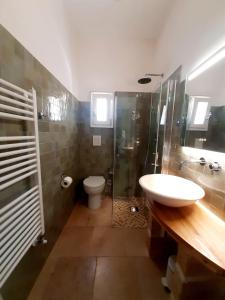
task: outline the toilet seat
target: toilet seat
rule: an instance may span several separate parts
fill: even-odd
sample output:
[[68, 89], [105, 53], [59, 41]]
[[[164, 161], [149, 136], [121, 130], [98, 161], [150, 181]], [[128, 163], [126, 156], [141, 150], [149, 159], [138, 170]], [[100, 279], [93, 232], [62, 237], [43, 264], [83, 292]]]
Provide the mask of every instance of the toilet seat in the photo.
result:
[[86, 187], [96, 188], [101, 186], [105, 184], [105, 178], [102, 176], [90, 176], [88, 177], [83, 181], [84, 185], [88, 186]]

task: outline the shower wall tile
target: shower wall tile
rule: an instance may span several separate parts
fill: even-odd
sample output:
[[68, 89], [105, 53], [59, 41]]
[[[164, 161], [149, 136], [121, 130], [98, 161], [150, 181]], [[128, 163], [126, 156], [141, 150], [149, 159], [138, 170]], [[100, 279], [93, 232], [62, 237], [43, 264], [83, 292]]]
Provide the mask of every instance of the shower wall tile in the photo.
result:
[[[30, 89], [34, 87], [37, 93], [37, 101], [38, 111], [43, 111], [47, 117], [39, 122], [41, 165], [41, 171], [43, 186], [44, 213], [45, 217], [47, 245], [31, 248], [6, 283], [1, 292], [3, 296], [4, 300], [23, 300], [27, 298], [28, 293], [45, 261], [65, 222], [72, 209], [75, 192], [74, 192], [79, 172], [78, 167], [79, 158], [78, 153], [79, 142], [78, 133], [78, 115], [79, 103], [49, 71], [42, 66], [32, 55], [0, 25], [0, 77], [26, 89]], [[20, 135], [28, 129], [32, 132], [29, 124], [25, 122], [5, 120], [0, 120], [0, 135]], [[12, 189], [7, 189], [0, 193], [1, 202], [10, 201], [30, 185], [30, 181], [24, 181], [19, 184], [15, 184]], [[60, 186], [62, 172], [74, 178], [74, 184], [67, 190], [62, 190]], [[95, 164], [93, 160], [90, 164], [91, 167]], [[84, 154], [87, 150], [84, 146]]]

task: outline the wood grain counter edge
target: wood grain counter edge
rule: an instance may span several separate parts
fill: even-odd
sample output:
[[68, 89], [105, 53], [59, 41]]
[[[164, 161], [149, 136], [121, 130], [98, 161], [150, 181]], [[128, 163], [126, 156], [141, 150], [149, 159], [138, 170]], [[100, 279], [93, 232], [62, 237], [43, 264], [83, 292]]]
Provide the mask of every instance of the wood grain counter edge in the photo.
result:
[[225, 223], [200, 203], [196, 203], [190, 206], [178, 208], [173, 208], [161, 205], [155, 202], [151, 202], [151, 212], [154, 218], [162, 227], [170, 235], [179, 243], [182, 243], [191, 251], [192, 255], [199, 259], [211, 270], [221, 276], [225, 276]]

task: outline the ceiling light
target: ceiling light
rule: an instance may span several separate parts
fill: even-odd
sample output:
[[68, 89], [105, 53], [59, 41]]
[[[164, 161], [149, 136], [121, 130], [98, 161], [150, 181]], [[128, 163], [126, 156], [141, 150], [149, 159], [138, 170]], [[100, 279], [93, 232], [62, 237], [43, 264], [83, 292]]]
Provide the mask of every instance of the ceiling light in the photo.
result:
[[192, 95], [194, 96], [190, 96], [194, 98], [205, 99], [209, 99], [212, 97], [208, 96], [204, 96], [196, 95]]
[[215, 64], [225, 57], [225, 46], [216, 52], [205, 61], [201, 64], [194, 70], [192, 71], [188, 77], [188, 81], [190, 81], [192, 80], [208, 69]]

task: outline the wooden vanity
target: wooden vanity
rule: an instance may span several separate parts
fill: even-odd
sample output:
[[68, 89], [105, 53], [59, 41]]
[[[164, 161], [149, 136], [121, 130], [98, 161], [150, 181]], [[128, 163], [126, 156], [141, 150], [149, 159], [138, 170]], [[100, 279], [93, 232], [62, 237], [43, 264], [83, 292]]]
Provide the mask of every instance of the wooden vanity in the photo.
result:
[[180, 208], [173, 208], [161, 205], [155, 202], [151, 204], [151, 210], [153, 218], [161, 225], [163, 229], [179, 243], [183, 244], [193, 256], [199, 259], [210, 269], [214, 272], [219, 275], [225, 276], [225, 223], [200, 203], [198, 203], [188, 206]]
[[[201, 203], [199, 202], [189, 206], [177, 208], [165, 206], [155, 202], [149, 202], [151, 214], [150, 223], [151, 236], [150, 237], [150, 247], [149, 251], [151, 258], [165, 269], [167, 262], [166, 280], [168, 287], [172, 294], [172, 299], [177, 300], [188, 300], [192, 299], [217, 300], [225, 299], [225, 224], [223, 220], [218, 217]], [[171, 261], [167, 263], [169, 256]]]

